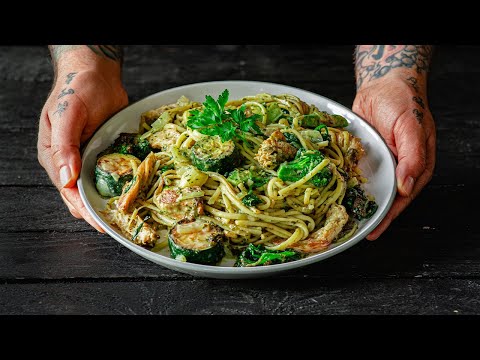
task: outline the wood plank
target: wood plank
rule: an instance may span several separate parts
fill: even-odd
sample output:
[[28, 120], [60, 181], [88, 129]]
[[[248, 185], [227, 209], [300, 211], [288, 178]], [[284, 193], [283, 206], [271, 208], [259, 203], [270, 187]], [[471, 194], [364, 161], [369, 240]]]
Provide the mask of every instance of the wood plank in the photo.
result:
[[[364, 241], [345, 252], [322, 262], [293, 272], [287, 276], [305, 276], [319, 278], [361, 278], [456, 277], [460, 278], [480, 276], [480, 230], [473, 225], [477, 220], [477, 213], [466, 210], [471, 203], [478, 203], [480, 196], [473, 186], [447, 187], [449, 196], [445, 196], [445, 188], [427, 188], [378, 241], [372, 242]], [[71, 217], [54, 189], [9, 188], [10, 192], [4, 192], [5, 188], [0, 188], [0, 195], [7, 205], [0, 213], [4, 229], [0, 234], [0, 279], [6, 281], [38, 279], [87, 278], [176, 278], [185, 276], [152, 264], [123, 247], [107, 235], [98, 233], [85, 222]], [[26, 208], [31, 212], [26, 218]], [[454, 213], [462, 214], [456, 217]]]
[[[385, 236], [375, 242], [363, 241], [346, 251], [324, 261], [283, 274], [282, 278], [350, 279], [431, 278], [455, 278], [462, 279], [480, 276], [480, 250], [477, 245], [480, 240], [480, 233], [469, 230], [463, 232], [440, 229], [405, 230], [392, 228]], [[142, 279], [176, 279], [191, 278], [191, 276], [170, 270], [150, 262], [133, 253], [108, 236], [95, 233], [69, 233], [48, 232], [44, 233], [0, 234], [0, 282], [21, 283], [67, 279], [82, 281], [89, 279], [109, 280]]]
[[[70, 216], [68, 211], [56, 189], [52, 187], [41, 188], [19, 187], [0, 187], [0, 196], [3, 205], [0, 209], [0, 216], [5, 232], [56, 231], [62, 232], [83, 231], [90, 231], [89, 225]], [[451, 226], [452, 211], [460, 211], [463, 216], [454, 218], [459, 226], [475, 223], [477, 216], [476, 212], [466, 210], [473, 204], [478, 203], [479, 195], [475, 185], [465, 185], [461, 186], [449, 187], [447, 189], [449, 196], [445, 194], [445, 187], [428, 185], [407, 211], [412, 216], [408, 217], [406, 212], [401, 218], [407, 218], [408, 222], [402, 220], [401, 227], [417, 230], [421, 226], [428, 226], [438, 228]]]
[[[305, 45], [293, 46], [245, 46], [219, 47], [205, 46], [186, 48], [179, 46], [150, 47], [146, 46], [130, 47], [127, 51], [124, 80], [133, 101], [161, 90], [191, 82], [214, 80], [229, 78], [283, 82], [327, 95], [348, 106], [352, 102], [354, 92], [351, 81], [352, 72], [349, 54], [351, 50], [349, 46], [340, 46], [316, 48]], [[51, 185], [48, 177], [36, 160], [36, 137], [39, 113], [50, 87], [49, 62], [45, 49], [37, 47], [1, 47], [0, 69], [4, 75], [3, 90], [0, 98], [0, 185]], [[439, 47], [432, 70], [430, 85], [431, 89], [430, 98], [438, 129], [438, 163], [434, 181], [441, 183], [475, 183], [477, 176], [472, 176], [471, 169], [479, 170], [480, 143], [476, 140], [480, 135], [477, 112], [470, 106], [480, 94], [480, 88], [474, 87], [464, 92], [465, 83], [480, 82], [480, 72], [476, 70], [473, 59], [480, 58], [479, 48], [463, 47], [453, 48], [460, 55], [451, 63], [451, 47]], [[33, 59], [27, 68], [23, 61], [7, 61], [7, 59]], [[211, 68], [212, 60], [219, 64], [219, 69]], [[170, 67], [172, 71], [158, 71]]]
[[431, 280], [420, 279], [410, 280], [396, 279], [375, 281], [369, 280], [305, 280], [296, 279], [265, 279], [253, 281], [224, 281], [220, 280], [192, 281], [113, 282], [0, 285], [0, 314], [123, 314], [127, 315], [142, 314], [161, 314], [165, 315], [184, 314], [223, 314], [246, 315], [259, 314], [296, 315], [307, 314], [311, 315], [330, 314], [381, 314], [385, 315], [400, 314], [424, 315], [457, 314], [466, 315], [479, 313], [480, 301], [478, 294], [480, 290], [480, 279], [458, 280], [453, 279]]
[[[352, 54], [352, 46], [314, 46], [303, 44], [295, 46], [272, 45], [268, 46], [189, 46], [189, 47], [169, 45], [159, 46], [127, 46], [123, 78], [132, 102], [164, 89], [195, 82], [229, 79], [265, 81], [283, 83], [323, 94], [347, 106], [351, 106], [355, 90], [353, 77]], [[3, 92], [0, 103], [0, 128], [17, 127], [34, 127], [36, 120], [50, 89], [53, 74], [46, 48], [42, 47], [1, 47], [0, 70], [3, 75], [2, 81]], [[476, 67], [480, 59], [479, 47], [459, 47], [439, 46], [436, 51], [430, 75], [429, 94], [430, 102], [439, 123], [462, 124], [461, 111], [480, 96], [480, 89], [471, 86], [465, 93], [465, 85], [480, 80], [480, 75]], [[446, 119], [442, 119], [441, 112], [450, 112], [453, 116]], [[455, 61], [451, 61], [451, 52], [455, 52]], [[22, 60], [29, 58], [28, 63]]]
[[24, 186], [53, 186], [47, 174], [38, 162], [37, 153], [37, 131], [33, 129], [9, 129], [0, 131], [0, 186], [15, 186], [19, 185]]
[[[476, 140], [480, 138], [480, 127], [456, 126], [450, 127], [443, 125], [437, 129], [437, 161], [434, 184], [477, 184], [480, 170], [480, 142]], [[39, 185], [46, 186], [52, 185], [46, 173], [37, 161], [37, 129], [17, 129], [13, 128], [0, 131], [0, 186], [5, 185], [12, 186], [16, 185], [31, 186]], [[473, 117], [468, 119], [473, 123]]]
[[167, 279], [190, 278], [189, 276], [178, 273], [157, 265], [142, 258], [124, 247], [108, 235], [93, 232], [62, 233], [53, 231], [54, 232], [8, 234], [2, 233], [0, 237], [0, 281], [19, 282], [52, 279], [111, 279], [156, 278]]

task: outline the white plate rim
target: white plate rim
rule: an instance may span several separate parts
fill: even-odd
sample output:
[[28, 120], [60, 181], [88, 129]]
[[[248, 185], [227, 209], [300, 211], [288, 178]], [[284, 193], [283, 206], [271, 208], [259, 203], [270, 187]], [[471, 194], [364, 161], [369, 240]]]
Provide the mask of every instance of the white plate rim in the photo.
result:
[[[107, 233], [121, 244], [139, 255], [157, 264], [185, 273], [207, 277], [227, 278], [265, 276], [301, 267], [321, 261], [346, 250], [359, 242], [384, 219], [394, 200], [396, 195], [397, 184], [395, 174], [396, 160], [385, 141], [378, 131], [360, 116], [345, 106], [329, 98], [311, 91], [279, 83], [256, 81], [232, 80], [212, 81], [188, 84], [163, 90], [143, 98], [129, 105], [108, 119], [97, 129], [83, 149], [84, 151], [95, 140], [95, 136], [101, 132], [103, 127], [112, 119], [121, 115], [124, 110], [150, 98], [156, 97], [187, 88], [198, 87], [203, 87], [207, 85], [219, 85], [224, 84], [228, 89], [228, 84], [234, 84], [258, 86], [281, 86], [282, 88], [305, 92], [313, 96], [321, 98], [332, 103], [345, 111], [353, 114], [362, 122], [362, 126], [366, 127], [377, 136], [377, 140], [386, 148], [391, 160], [388, 164], [393, 175], [393, 182], [386, 206], [379, 215], [375, 214], [375, 220], [355, 233], [354, 237], [339, 245], [325, 251], [296, 261], [260, 267], [229, 267], [182, 262], [153, 252], [133, 243], [124, 237], [120, 236], [99, 216], [89, 202], [83, 186], [82, 171], [77, 181], [80, 196], [86, 208], [90, 214], [104, 229]], [[86, 155], [82, 154], [82, 170]]]

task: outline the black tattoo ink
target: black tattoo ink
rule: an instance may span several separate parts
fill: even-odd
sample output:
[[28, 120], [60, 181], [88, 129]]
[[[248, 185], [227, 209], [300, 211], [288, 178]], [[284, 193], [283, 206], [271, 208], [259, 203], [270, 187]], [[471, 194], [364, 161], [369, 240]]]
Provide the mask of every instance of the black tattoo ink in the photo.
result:
[[85, 45], [96, 54], [103, 57], [106, 57], [112, 60], [121, 62], [123, 58], [123, 52], [121, 47], [117, 45]]
[[59, 103], [57, 107], [57, 110], [52, 114], [58, 114], [59, 117], [61, 117], [64, 111], [65, 111], [68, 106], [68, 102], [66, 101], [62, 102], [64, 103]]
[[69, 88], [67, 91], [66, 87], [64, 90], [63, 88], [60, 94], [59, 93], [58, 99], [62, 98], [62, 97], [67, 95], [74, 94], [75, 91], [73, 89]]
[[422, 107], [422, 109], [425, 109], [425, 106], [421, 97], [414, 96], [412, 99], [414, 101]]
[[422, 124], [424, 115], [423, 112], [422, 112], [417, 109], [413, 109], [413, 113], [415, 117], [419, 124]]
[[76, 72], [72, 72], [72, 73], [67, 74], [67, 77], [66, 84], [70, 84], [70, 83], [73, 79], [77, 73]]
[[355, 69], [357, 81], [357, 89], [361, 86], [363, 82], [368, 81], [382, 77], [395, 68], [404, 67], [414, 69], [420, 74], [428, 71], [433, 48], [432, 46], [414, 45], [373, 45], [367, 50], [360, 51], [358, 45], [355, 52]]
[[410, 77], [406, 79], [411, 85], [415, 90], [418, 94], [419, 90], [417, 82], [417, 79], [413, 77]]

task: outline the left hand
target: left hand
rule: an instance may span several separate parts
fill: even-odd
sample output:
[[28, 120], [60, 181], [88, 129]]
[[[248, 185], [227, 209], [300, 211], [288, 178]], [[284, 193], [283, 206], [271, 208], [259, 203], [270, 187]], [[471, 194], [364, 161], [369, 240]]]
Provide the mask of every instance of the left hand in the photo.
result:
[[427, 103], [425, 87], [412, 86], [404, 76], [389, 76], [369, 82], [358, 90], [352, 109], [356, 113], [367, 121], [379, 131], [397, 160], [396, 176], [398, 193], [389, 212], [377, 227], [367, 236], [367, 240], [375, 240], [386, 230], [391, 223], [414, 199], [432, 178], [435, 163], [436, 141], [435, 124]]

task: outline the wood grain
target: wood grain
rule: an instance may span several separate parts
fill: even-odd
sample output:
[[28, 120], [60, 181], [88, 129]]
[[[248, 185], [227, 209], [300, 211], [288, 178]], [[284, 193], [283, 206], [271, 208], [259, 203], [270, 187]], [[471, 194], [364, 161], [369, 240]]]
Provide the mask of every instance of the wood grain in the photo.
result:
[[[480, 46], [437, 46], [429, 79], [429, 102], [437, 125], [437, 164], [432, 181], [414, 202], [377, 242], [363, 241], [335, 257], [273, 278], [245, 281], [225, 281], [196, 278], [155, 265], [126, 249], [109, 236], [98, 233], [85, 222], [72, 217], [37, 160], [36, 147], [39, 115], [51, 86], [53, 73], [46, 48], [37, 46], [2, 47], [0, 53], [0, 217], [3, 225], [0, 234], [0, 314], [479, 314], [480, 248], [480, 231], [476, 225], [480, 195], [477, 190], [480, 173], [480, 112], [477, 105], [480, 94]], [[327, 96], [350, 107], [355, 95], [352, 60], [352, 46], [276, 45], [127, 46], [123, 76], [131, 103], [158, 91], [189, 83], [227, 79], [266, 81], [295, 86]]]
[[480, 284], [478, 279], [468, 280], [434, 279], [394, 280], [372, 280], [344, 279], [320, 280], [282, 279], [243, 281], [199, 280], [175, 281], [154, 281], [74, 283], [11, 285], [0, 285], [0, 314], [95, 314], [134, 315], [138, 314], [157, 315], [193, 314], [200, 315], [216, 314], [227, 315], [286, 315], [381, 314], [385, 315], [400, 314], [424, 315], [433, 314], [456, 315], [477, 314], [480, 303], [478, 295]]

